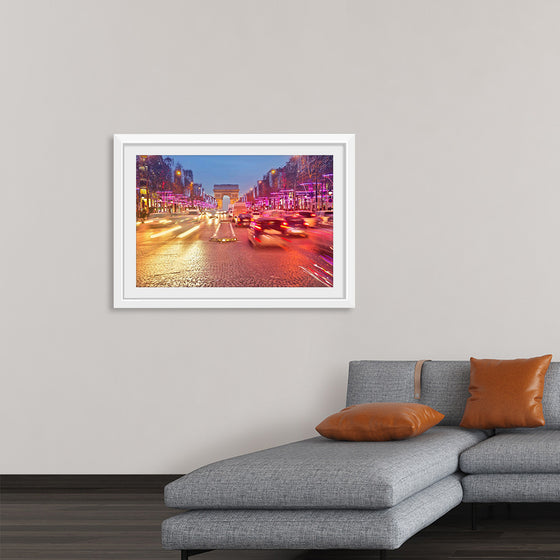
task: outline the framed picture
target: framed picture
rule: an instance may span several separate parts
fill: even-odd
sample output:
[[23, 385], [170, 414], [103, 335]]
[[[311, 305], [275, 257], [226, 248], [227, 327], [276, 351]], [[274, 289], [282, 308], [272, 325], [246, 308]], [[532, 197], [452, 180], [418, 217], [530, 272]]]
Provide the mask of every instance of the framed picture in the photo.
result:
[[354, 134], [305, 135], [271, 135], [117, 134], [114, 138], [114, 308], [294, 307], [354, 307]]

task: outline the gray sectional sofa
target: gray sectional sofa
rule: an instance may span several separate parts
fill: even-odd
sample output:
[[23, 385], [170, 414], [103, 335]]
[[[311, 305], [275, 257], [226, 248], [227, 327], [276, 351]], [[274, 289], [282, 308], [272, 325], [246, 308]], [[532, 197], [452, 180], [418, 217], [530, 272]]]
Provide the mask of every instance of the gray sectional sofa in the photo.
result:
[[165, 504], [185, 511], [164, 521], [162, 528], [163, 548], [181, 550], [182, 559], [211, 549], [378, 549], [382, 557], [462, 502], [560, 502], [560, 363], [552, 362], [546, 376], [543, 407], [546, 424], [544, 428], [485, 431], [458, 427], [469, 395], [470, 362], [433, 361], [423, 364], [420, 399], [415, 399], [414, 372], [416, 362], [359, 361], [350, 363], [346, 406], [369, 402], [420, 402], [446, 415], [441, 423], [415, 438], [385, 442], [343, 442], [318, 437], [218, 462], [201, 468], [167, 485], [165, 489]]

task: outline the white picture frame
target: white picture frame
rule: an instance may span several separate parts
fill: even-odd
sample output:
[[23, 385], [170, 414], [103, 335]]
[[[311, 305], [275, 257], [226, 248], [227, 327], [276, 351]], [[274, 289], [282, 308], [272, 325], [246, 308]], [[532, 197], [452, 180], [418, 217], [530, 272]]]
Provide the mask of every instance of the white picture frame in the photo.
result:
[[[350, 134], [114, 134], [114, 308], [355, 308], [355, 136]], [[137, 218], [137, 156], [162, 154], [179, 156], [212, 155], [287, 155], [292, 156], [333, 155], [332, 191], [333, 233], [332, 284], [318, 287], [245, 287], [137, 286], [136, 238]]]

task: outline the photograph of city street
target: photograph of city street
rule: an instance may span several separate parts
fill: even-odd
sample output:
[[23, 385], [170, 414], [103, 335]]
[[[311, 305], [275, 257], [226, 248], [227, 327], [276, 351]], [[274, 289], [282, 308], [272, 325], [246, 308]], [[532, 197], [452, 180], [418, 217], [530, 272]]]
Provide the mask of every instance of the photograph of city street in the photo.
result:
[[198, 288], [213, 287], [333, 287], [333, 197], [333, 155], [136, 155], [136, 287]]

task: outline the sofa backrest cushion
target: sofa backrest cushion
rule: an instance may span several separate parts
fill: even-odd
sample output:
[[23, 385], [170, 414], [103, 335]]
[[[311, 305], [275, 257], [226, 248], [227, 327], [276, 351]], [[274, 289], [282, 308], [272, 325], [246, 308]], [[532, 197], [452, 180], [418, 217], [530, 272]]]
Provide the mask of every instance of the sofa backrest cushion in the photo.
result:
[[[417, 402], [431, 407], [446, 416], [439, 425], [459, 425], [469, 396], [470, 368], [470, 361], [427, 361], [422, 366], [421, 396], [419, 400], [414, 399], [414, 373], [415, 361], [367, 361], [350, 361], [346, 406], [370, 402]], [[545, 428], [560, 428], [560, 362], [552, 362], [546, 375], [543, 399], [543, 411], [546, 423]]]

